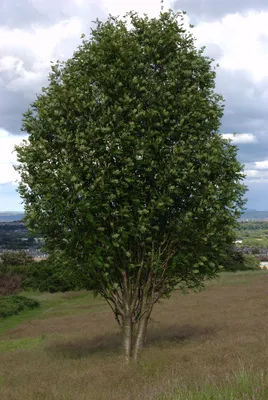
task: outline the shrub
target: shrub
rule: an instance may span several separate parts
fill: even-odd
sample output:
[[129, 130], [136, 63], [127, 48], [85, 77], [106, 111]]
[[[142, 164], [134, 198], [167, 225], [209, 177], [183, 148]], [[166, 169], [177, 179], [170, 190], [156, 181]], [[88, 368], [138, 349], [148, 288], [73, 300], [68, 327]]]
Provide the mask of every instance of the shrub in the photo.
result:
[[17, 294], [18, 292], [22, 290], [22, 281], [26, 278], [28, 273], [28, 269], [32, 262], [33, 258], [25, 251], [15, 252], [11, 252], [7, 251], [0, 254], [0, 295], [4, 296]]
[[260, 262], [259, 258], [253, 255], [249, 254], [244, 254], [244, 260], [243, 267], [244, 265], [244, 270], [253, 270], [260, 269]]
[[53, 259], [49, 259], [33, 263], [29, 266], [26, 279], [23, 282], [23, 288], [26, 290], [38, 290], [42, 292], [48, 292], [52, 293], [59, 292], [64, 292], [81, 288], [78, 284], [74, 278], [73, 273], [71, 276], [68, 272], [68, 269], [58, 260]]
[[235, 272], [241, 270], [241, 271], [252, 270], [260, 269], [260, 263], [259, 258], [253, 255], [249, 254], [245, 254], [240, 251], [238, 251], [232, 250], [228, 255], [228, 256], [223, 263], [225, 270], [231, 271]]
[[7, 251], [3, 252], [0, 256], [2, 264], [2, 268], [12, 266], [17, 266], [26, 265], [33, 261], [33, 257], [26, 251], [23, 250], [18, 252]]
[[0, 263], [0, 295], [3, 296], [16, 294], [20, 291], [22, 290], [22, 284], [23, 280], [27, 277], [28, 269], [28, 265], [7, 265], [4, 263]]
[[0, 318], [5, 318], [9, 316], [17, 314], [21, 311], [25, 309], [32, 309], [36, 308], [40, 306], [40, 304], [38, 301], [21, 296], [15, 296], [14, 295], [10, 296], [0, 297]]
[[5, 273], [7, 274], [1, 274], [0, 277], [0, 296], [4, 296], [11, 295], [18, 293], [21, 289], [22, 280], [23, 280], [22, 276], [9, 273]]

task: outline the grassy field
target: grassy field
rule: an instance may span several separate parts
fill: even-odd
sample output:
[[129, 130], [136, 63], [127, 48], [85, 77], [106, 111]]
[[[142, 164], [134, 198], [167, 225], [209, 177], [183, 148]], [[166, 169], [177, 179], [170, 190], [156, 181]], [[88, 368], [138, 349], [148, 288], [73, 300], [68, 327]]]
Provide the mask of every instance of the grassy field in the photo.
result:
[[120, 336], [117, 326], [109, 309], [102, 299], [93, 299], [91, 293], [42, 294], [26, 293], [27, 296], [38, 299], [42, 304], [39, 310], [26, 311], [16, 316], [0, 321], [0, 400], [138, 400], [142, 399], [167, 400], [268, 400], [268, 272], [262, 271], [248, 273], [222, 274], [219, 280], [209, 283], [206, 290], [200, 293], [183, 296], [176, 291], [169, 300], [162, 301], [155, 309], [149, 331], [148, 345], [137, 365], [125, 366], [120, 350]]

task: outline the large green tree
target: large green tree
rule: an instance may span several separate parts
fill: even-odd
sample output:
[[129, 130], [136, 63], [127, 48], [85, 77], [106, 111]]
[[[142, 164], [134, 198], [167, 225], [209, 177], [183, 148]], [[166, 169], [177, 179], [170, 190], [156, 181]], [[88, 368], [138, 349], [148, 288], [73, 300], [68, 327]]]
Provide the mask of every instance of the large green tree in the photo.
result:
[[215, 72], [212, 66], [212, 60], [204, 56], [204, 49], [196, 50], [194, 37], [184, 28], [183, 13], [168, 11], [153, 19], [131, 12], [123, 19], [109, 17], [106, 22], [97, 21], [88, 39], [83, 37], [82, 44], [68, 61], [55, 63], [49, 76], [49, 83], [24, 115], [23, 130], [29, 133], [29, 140], [17, 149], [21, 179], [19, 191], [25, 203], [26, 218], [29, 228], [45, 237], [48, 249], [59, 251], [74, 263], [79, 278], [104, 297], [111, 307], [117, 321], [122, 328], [126, 360], [136, 357], [144, 342], [147, 327], [154, 304], [161, 298], [170, 294], [175, 287], [182, 289], [202, 287], [204, 281], [215, 276], [218, 270], [220, 256], [233, 240], [233, 228], [243, 203], [242, 168], [236, 158], [237, 149], [219, 135], [220, 120], [223, 114], [223, 100], [215, 91]]

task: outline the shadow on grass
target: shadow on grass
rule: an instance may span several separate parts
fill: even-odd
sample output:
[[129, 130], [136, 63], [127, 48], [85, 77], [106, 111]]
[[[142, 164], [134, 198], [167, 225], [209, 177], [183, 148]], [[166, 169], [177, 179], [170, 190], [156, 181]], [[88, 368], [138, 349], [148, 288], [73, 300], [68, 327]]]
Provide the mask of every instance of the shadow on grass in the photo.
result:
[[[120, 333], [112, 333], [110, 334], [100, 335], [91, 339], [81, 338], [83, 339], [75, 338], [76, 339], [60, 342], [58, 341], [51, 344], [46, 348], [47, 352], [56, 357], [61, 357], [73, 359], [82, 359], [98, 353], [102, 353], [108, 355], [112, 353], [119, 353], [122, 346], [122, 338]], [[176, 325], [167, 326], [154, 330], [152, 326], [148, 333], [148, 337], [146, 343], [146, 347], [155, 346], [160, 348], [168, 343], [180, 343], [188, 340], [203, 339], [210, 339], [216, 332], [215, 328], [211, 327], [201, 327], [197, 325], [188, 325], [182, 326]]]
[[71, 340], [60, 342], [58, 341], [51, 344], [47, 347], [47, 352], [54, 355], [52, 356], [61, 357], [75, 359], [87, 358], [88, 356], [93, 355], [97, 353], [111, 353], [118, 352], [121, 346], [121, 337], [120, 333], [109, 334], [101, 335], [97, 336], [92, 339], [82, 338], [76, 338]]
[[147, 341], [147, 345], [154, 345], [160, 347], [168, 342], [173, 343], [180, 343], [186, 341], [191, 341], [197, 339], [205, 339], [203, 340], [209, 339], [216, 334], [216, 328], [211, 326], [206, 327], [197, 325], [180, 325], [174, 324], [153, 330], [149, 330], [148, 335]]

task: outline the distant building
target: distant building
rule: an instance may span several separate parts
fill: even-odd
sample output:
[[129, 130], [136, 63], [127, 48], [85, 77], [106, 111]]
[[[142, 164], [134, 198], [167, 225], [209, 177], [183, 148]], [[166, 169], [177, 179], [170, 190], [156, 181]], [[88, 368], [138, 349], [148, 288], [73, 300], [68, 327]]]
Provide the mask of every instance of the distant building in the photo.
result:
[[48, 256], [47, 254], [41, 254], [43, 255], [34, 256], [33, 259], [35, 261], [40, 261], [45, 260], [49, 257]]
[[260, 268], [263, 269], [268, 269], [268, 261], [261, 261], [260, 264]]

